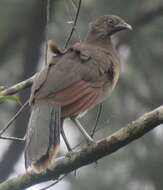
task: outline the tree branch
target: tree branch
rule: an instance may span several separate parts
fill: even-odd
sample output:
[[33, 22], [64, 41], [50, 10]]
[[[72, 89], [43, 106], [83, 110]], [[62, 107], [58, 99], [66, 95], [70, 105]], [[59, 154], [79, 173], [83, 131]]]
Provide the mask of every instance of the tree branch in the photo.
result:
[[74, 31], [75, 31], [78, 19], [79, 14], [82, 1], [83, 0], [79, 0], [79, 1], [78, 5], [77, 10], [74, 21], [72, 28], [67, 40], [66, 39], [65, 47], [66, 49], [72, 37]]
[[17, 112], [8, 122], [3, 129], [0, 130], [0, 138], [1, 136], [10, 126], [16, 119], [27, 105], [28, 105], [29, 101], [28, 99], [24, 104], [24, 105], [21, 106], [21, 107]]
[[32, 77], [25, 80], [10, 87], [0, 92], [1, 97], [2, 96], [11, 95], [19, 92], [28, 87], [32, 85], [33, 81], [33, 80], [35, 77], [35, 75], [33, 76]]
[[60, 175], [66, 174], [81, 167], [92, 163], [114, 152], [127, 145], [133, 141], [139, 138], [157, 126], [163, 123], [163, 106], [162, 106], [150, 112], [145, 114], [129, 124], [123, 128], [119, 130], [110, 136], [100, 141], [95, 145], [84, 148], [78, 152], [74, 153], [71, 158], [65, 157], [60, 158], [56, 160], [46, 172], [40, 174], [36, 174], [26, 173], [17, 177], [8, 180], [0, 184], [0, 190], [21, 190], [44, 181], [52, 180], [56, 180]]

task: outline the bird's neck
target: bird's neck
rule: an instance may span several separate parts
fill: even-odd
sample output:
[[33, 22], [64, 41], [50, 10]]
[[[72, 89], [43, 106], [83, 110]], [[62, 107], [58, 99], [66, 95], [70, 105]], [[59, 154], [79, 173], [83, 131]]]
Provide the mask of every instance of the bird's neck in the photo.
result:
[[87, 37], [84, 42], [91, 45], [97, 46], [99, 47], [108, 49], [113, 48], [112, 42], [110, 37], [108, 36], [99, 36], [95, 33], [92, 32], [88, 33]]

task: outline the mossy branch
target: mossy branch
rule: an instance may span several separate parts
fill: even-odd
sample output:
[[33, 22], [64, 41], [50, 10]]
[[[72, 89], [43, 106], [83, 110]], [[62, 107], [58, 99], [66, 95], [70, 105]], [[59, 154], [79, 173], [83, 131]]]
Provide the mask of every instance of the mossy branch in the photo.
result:
[[41, 174], [32, 174], [26, 173], [22, 175], [16, 177], [12, 179], [7, 180], [0, 184], [0, 190], [21, 190], [44, 181], [52, 180], [56, 180], [60, 175], [66, 174], [75, 170], [81, 167], [92, 163], [108, 155], [109, 155], [139, 138], [154, 128], [163, 123], [163, 106], [162, 106], [150, 112], [145, 114], [129, 124], [123, 128], [119, 130], [110, 136], [98, 142], [95, 145], [86, 147], [78, 152], [74, 153], [71, 158], [65, 157], [57, 159], [50, 167], [47, 171]]
[[4, 90], [0, 91], [0, 96], [6, 96], [15, 94], [23, 90], [24, 89], [25, 89], [30, 86], [31, 86], [35, 77], [35, 75], [25, 80], [10, 87]]

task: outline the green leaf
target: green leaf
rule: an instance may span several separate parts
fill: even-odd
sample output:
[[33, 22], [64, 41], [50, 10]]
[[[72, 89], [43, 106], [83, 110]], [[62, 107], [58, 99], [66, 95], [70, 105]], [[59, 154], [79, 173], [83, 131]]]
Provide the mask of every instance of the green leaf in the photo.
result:
[[4, 86], [0, 86], [0, 91], [4, 90], [6, 88]]
[[1, 96], [0, 94], [0, 103], [7, 101], [13, 101], [19, 104], [21, 104], [19, 97], [14, 95], [10, 96]]

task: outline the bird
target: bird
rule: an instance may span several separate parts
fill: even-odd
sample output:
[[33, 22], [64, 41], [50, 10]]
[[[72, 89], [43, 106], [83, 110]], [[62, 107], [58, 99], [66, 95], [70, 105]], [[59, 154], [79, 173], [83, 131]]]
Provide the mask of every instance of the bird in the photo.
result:
[[133, 28], [127, 22], [118, 16], [114, 15], [104, 15], [97, 18], [90, 23], [87, 35], [83, 42], [77, 42], [63, 52], [58, 49], [57, 46], [50, 45], [51, 49], [55, 54], [44, 68], [38, 73], [37, 73], [32, 86], [30, 98], [31, 113], [28, 124], [26, 137], [25, 152], [25, 167], [36, 173], [40, 173], [46, 170], [57, 155], [59, 149], [61, 128], [63, 128], [63, 122], [65, 118], [71, 117], [75, 118], [80, 114], [91, 109], [102, 102], [110, 96], [116, 85], [119, 77], [120, 69], [120, 58], [112, 42], [112, 36], [118, 32], [126, 29], [130, 30]]

